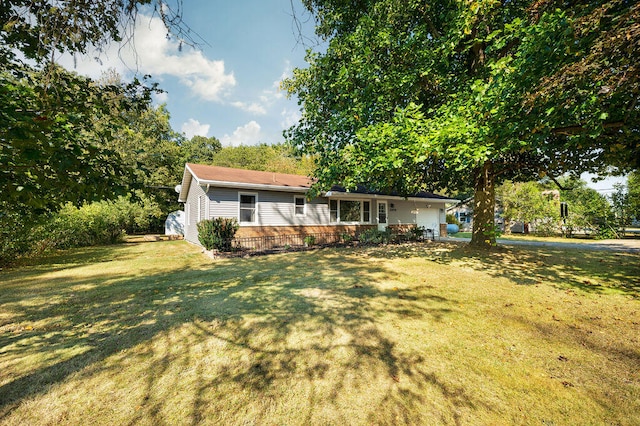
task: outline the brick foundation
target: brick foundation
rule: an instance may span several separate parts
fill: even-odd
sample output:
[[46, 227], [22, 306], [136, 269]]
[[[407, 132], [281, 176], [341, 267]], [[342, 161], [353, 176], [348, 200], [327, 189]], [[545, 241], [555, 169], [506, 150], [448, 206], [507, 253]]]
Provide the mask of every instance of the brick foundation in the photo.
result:
[[447, 229], [447, 225], [446, 223], [444, 224], [440, 224], [440, 236], [442, 237], [446, 237], [448, 236]]
[[340, 234], [346, 233], [350, 235], [356, 235], [370, 228], [377, 228], [377, 225], [328, 225], [324, 226], [321, 225], [317, 226], [241, 226], [236, 234], [236, 238], [245, 238], [271, 236], [294, 235], [325, 234], [335, 233]]

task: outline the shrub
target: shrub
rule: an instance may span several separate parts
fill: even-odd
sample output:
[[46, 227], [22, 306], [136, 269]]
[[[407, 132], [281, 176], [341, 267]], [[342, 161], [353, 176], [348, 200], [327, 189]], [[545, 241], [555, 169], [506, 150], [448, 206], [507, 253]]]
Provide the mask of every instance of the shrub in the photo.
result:
[[33, 243], [33, 236], [31, 220], [24, 215], [8, 210], [0, 209], [0, 268], [12, 265], [22, 256], [29, 252]]
[[344, 234], [343, 232], [340, 236], [342, 242], [347, 244], [352, 242], [354, 238], [352, 235], [346, 232]]
[[308, 235], [304, 237], [303, 241], [305, 246], [309, 247], [314, 245], [316, 240], [315, 236], [311, 235]]
[[456, 218], [454, 214], [450, 213], [446, 214], [446, 223], [449, 224], [455, 224], [459, 226], [461, 226], [461, 225], [460, 221]]
[[368, 229], [362, 232], [358, 237], [360, 242], [364, 244], [375, 244], [388, 243], [391, 238], [391, 230], [387, 227], [384, 232], [374, 228]]
[[239, 224], [235, 218], [212, 218], [214, 219], [203, 220], [197, 223], [198, 234], [198, 238], [201, 244], [208, 250], [216, 249], [220, 251], [231, 251], [232, 247], [232, 241], [236, 233], [239, 228]]
[[123, 241], [126, 225], [129, 219], [128, 210], [122, 208], [113, 202], [102, 201], [87, 204], [79, 208], [69, 204], [65, 205], [51, 220], [40, 229], [43, 244], [46, 240], [48, 247], [59, 249], [116, 243]]
[[39, 256], [52, 249], [66, 249], [76, 247], [116, 243], [122, 241], [126, 232], [144, 232], [150, 229], [152, 223], [165, 215], [157, 203], [143, 194], [138, 194], [137, 201], [132, 201], [130, 196], [120, 197], [115, 200], [94, 202], [77, 207], [70, 203], [63, 206], [55, 213], [36, 215], [19, 214], [8, 209], [0, 208], [0, 267], [11, 265], [21, 256]]

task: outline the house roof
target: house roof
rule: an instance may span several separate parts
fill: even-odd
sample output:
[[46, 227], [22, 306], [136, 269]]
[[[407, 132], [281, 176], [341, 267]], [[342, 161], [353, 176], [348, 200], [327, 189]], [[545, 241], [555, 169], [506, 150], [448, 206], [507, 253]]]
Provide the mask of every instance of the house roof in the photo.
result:
[[186, 163], [180, 190], [179, 202], [186, 201], [187, 193], [192, 179], [196, 179], [197, 185], [205, 185], [238, 188], [243, 189], [262, 189], [301, 192], [308, 192], [312, 183], [312, 179], [306, 176], [271, 172], [249, 170], [233, 168]]
[[187, 167], [189, 167], [198, 180], [203, 181], [228, 182], [254, 184], [274, 186], [295, 187], [308, 189], [312, 183], [310, 177], [298, 175], [260, 171], [248, 170], [233, 168], [187, 163]]
[[[192, 179], [195, 179], [198, 185], [216, 186], [242, 189], [265, 190], [306, 193], [313, 183], [313, 179], [306, 176], [269, 172], [187, 163], [185, 168], [181, 185], [179, 191], [179, 202], [185, 202]], [[368, 196], [401, 199], [415, 199], [452, 202], [458, 201], [439, 195], [426, 192], [421, 192], [409, 197], [402, 197], [395, 194], [386, 194], [379, 192], [370, 191], [360, 185], [355, 191], [347, 191], [344, 187], [334, 186], [325, 195], [329, 197], [334, 196]]]

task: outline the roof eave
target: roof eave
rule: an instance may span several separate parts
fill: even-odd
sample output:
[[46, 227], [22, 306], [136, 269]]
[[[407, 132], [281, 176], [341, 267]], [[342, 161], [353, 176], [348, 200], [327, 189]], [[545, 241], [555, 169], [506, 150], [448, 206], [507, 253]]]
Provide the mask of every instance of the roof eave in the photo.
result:
[[301, 187], [281, 185], [259, 184], [240, 182], [233, 182], [210, 180], [197, 180], [198, 185], [202, 186], [219, 187], [252, 190], [264, 190], [275, 191], [290, 192], [305, 193], [309, 191], [309, 187]]
[[178, 198], [178, 202], [186, 202], [187, 200], [188, 193], [192, 178], [196, 176], [186, 163], [185, 168], [183, 173], [183, 177], [181, 182], [181, 186]]
[[336, 198], [369, 198], [389, 200], [404, 200], [424, 202], [437, 202], [450, 204], [451, 203], [458, 203], [459, 200], [444, 198], [434, 198], [412, 197], [405, 197], [389, 195], [377, 194], [355, 193], [351, 192], [331, 191], [323, 192], [323, 196], [329, 198], [333, 197]]

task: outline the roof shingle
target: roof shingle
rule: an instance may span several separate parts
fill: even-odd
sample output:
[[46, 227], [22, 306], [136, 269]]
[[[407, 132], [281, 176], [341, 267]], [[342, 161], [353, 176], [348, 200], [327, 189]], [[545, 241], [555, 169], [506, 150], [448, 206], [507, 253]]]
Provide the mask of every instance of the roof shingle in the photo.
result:
[[187, 165], [198, 181], [206, 181], [227, 182], [266, 185], [297, 188], [310, 188], [312, 181], [308, 176], [269, 172], [248, 170], [188, 163]]

